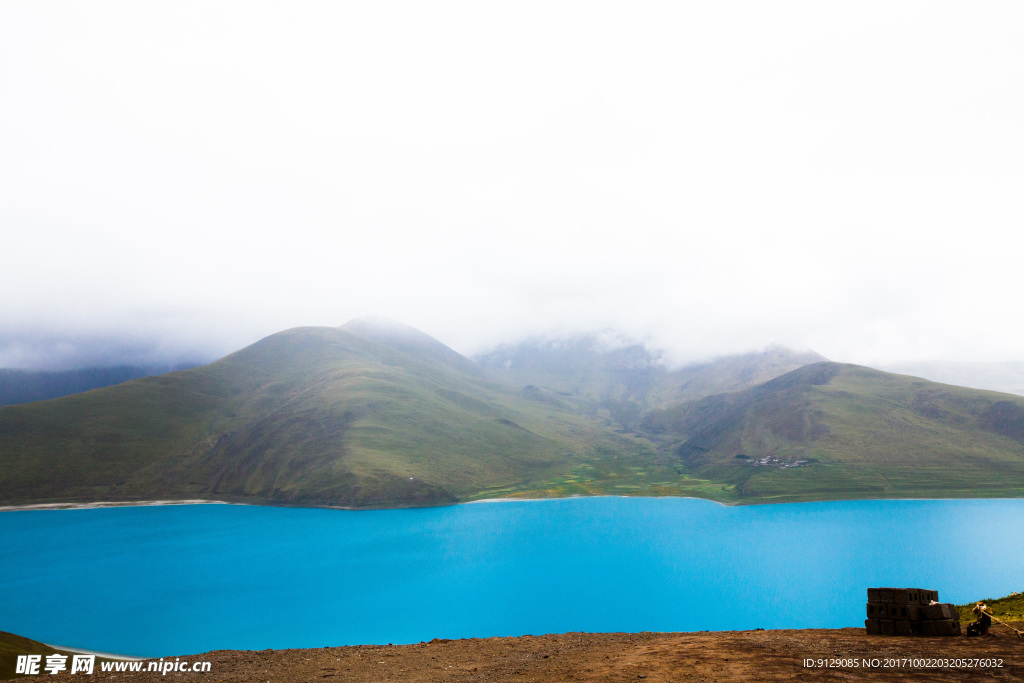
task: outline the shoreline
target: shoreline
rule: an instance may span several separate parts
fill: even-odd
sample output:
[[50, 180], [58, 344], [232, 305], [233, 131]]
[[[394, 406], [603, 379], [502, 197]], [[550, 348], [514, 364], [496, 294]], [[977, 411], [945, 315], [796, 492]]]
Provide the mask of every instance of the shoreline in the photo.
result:
[[[741, 504], [732, 504], [708, 498], [703, 498], [696, 496], [637, 496], [618, 494], [578, 495], [555, 497], [523, 498], [486, 498], [460, 502], [454, 505], [466, 505], [482, 503], [534, 502], [562, 500], [602, 498], [640, 499], [659, 500], [700, 500], [726, 507], [739, 507]], [[825, 501], [807, 501], [811, 502], [827, 502]]]
[[93, 655], [98, 658], [119, 661], [143, 661], [151, 658], [131, 656], [85, 649], [52, 644], [48, 643], [42, 643], [46, 646], [58, 651], [72, 654]]
[[124, 507], [174, 506], [181, 505], [227, 505], [358, 511], [413, 509], [420, 507], [442, 507], [463, 505], [526, 502], [535, 502], [592, 498], [609, 498], [667, 500], [673, 499], [686, 500], [700, 500], [726, 507], [744, 507], [762, 505], [782, 505], [880, 501], [927, 501], [974, 500], [980, 501], [1007, 500], [1024, 500], [1024, 497], [954, 497], [846, 498], [800, 501], [772, 502], [730, 503], [697, 496], [639, 496], [619, 494], [600, 494], [596, 495], [576, 495], [556, 497], [520, 498], [486, 498], [439, 505], [416, 506], [376, 507], [357, 508], [353, 507], [325, 505], [298, 505], [269, 501], [249, 503], [210, 499], [165, 499], [134, 501], [109, 501], [44, 503], [20, 505], [0, 505], [0, 513], [7, 512], [41, 510], [79, 510]]
[[34, 510], [76, 510], [121, 507], [138, 507], [184, 505], [218, 504], [229, 505], [244, 505], [240, 503], [235, 503], [219, 500], [193, 499], [186, 499], [182, 500], [159, 500], [137, 501], [99, 501], [88, 503], [76, 503], [72, 502], [60, 503], [48, 503], [8, 506], [0, 506], [0, 512]]

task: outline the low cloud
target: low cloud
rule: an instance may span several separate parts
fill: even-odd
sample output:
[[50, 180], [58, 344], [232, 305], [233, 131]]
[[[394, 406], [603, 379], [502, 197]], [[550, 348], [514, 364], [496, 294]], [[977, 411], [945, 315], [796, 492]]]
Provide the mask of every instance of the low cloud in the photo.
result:
[[882, 2], [848, 5], [792, 3], [662, 4], [626, 10], [591, 3], [517, 4], [513, 11], [493, 6], [312, 3], [286, 9], [229, 0], [215, 7], [77, 3], [55, 13], [36, 3], [0, 3], [0, 40], [18, 65], [0, 93], [0, 130], [8, 130], [0, 156], [0, 225], [4, 225], [0, 296], [0, 366], [65, 367], [112, 361], [210, 359], [289, 326], [338, 324], [374, 312], [417, 327], [466, 355], [532, 336], [613, 330], [663, 350], [673, 364], [760, 349], [774, 343], [860, 364], [921, 360], [1011, 360], [1024, 358], [1019, 278], [1024, 206], [1020, 200], [1020, 159], [1024, 157], [1024, 90], [1018, 88], [1021, 54], [1012, 34], [990, 29], [1021, 24], [1024, 8], [1004, 3], [960, 12], [955, 7]]

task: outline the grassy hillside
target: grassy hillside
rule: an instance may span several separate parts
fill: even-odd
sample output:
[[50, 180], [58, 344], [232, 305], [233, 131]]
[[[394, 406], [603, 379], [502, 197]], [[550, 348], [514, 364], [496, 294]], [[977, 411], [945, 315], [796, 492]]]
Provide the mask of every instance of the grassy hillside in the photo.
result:
[[963, 497], [1024, 495], [1024, 398], [939, 384], [852, 365], [818, 362], [751, 389], [689, 402], [647, 414], [640, 428], [672, 449], [687, 469], [702, 477], [732, 484], [739, 499], [768, 500], [802, 500], [830, 498], [922, 496]]
[[[1003, 621], [1012, 624], [1015, 628], [1020, 629], [1024, 626], [1024, 594], [1019, 592], [997, 599], [988, 598], [979, 601], [989, 606], [988, 612]], [[972, 612], [975, 602], [957, 606], [961, 622], [965, 624], [975, 621], [977, 617]], [[1011, 634], [1003, 628], [993, 623], [993, 630], [1000, 634]]]
[[[719, 360], [720, 378], [708, 367], [691, 371], [689, 388], [672, 379], [628, 349], [588, 384], [564, 394], [545, 387], [500, 384], [494, 374], [414, 329], [390, 323], [356, 321], [340, 328], [299, 328], [276, 334], [209, 365], [46, 401], [0, 408], [0, 506], [36, 503], [210, 498], [240, 502], [367, 507], [441, 504], [490, 497], [535, 497], [602, 494], [699, 496], [732, 503], [875, 497], [926, 496], [959, 497], [1024, 495], [1024, 398], [948, 386], [849, 365], [816, 362], [754, 387], [640, 410], [657, 395], [699, 393], [713, 386], [732, 386], [776, 373], [789, 356]], [[586, 399], [594, 390], [632, 414], [621, 421]], [[637, 361], [632, 380], [624, 357]]]
[[[56, 649], [37, 641], [0, 630], [0, 680], [15, 678], [29, 680], [45, 677], [49, 678], [52, 674], [47, 674], [45, 670], [47, 655], [56, 654], [67, 655], [66, 665], [69, 672], [71, 667], [71, 658], [75, 653], [70, 651]], [[29, 676], [24, 674], [15, 674], [18, 655], [42, 655], [39, 665], [39, 674]], [[107, 657], [96, 657], [94, 670], [99, 671], [101, 663], [114, 660]], [[65, 672], [65, 676], [70, 675]]]
[[1024, 362], [934, 362], [903, 363], [879, 368], [892, 372], [915, 376], [942, 383], [1020, 395], [1024, 395]]
[[[18, 655], [43, 655], [42, 665], [46, 665], [45, 655], [56, 654], [60, 652], [42, 643], [6, 632], [0, 631], [0, 679], [7, 679], [15, 677], [16, 664]], [[41, 671], [43, 667], [39, 666]]]
[[0, 503], [211, 497], [239, 501], [324, 505], [369, 506], [436, 504], [501, 493], [558, 494], [560, 484], [582, 470], [615, 477], [621, 468], [645, 467], [657, 456], [651, 445], [636, 437], [617, 434], [606, 426], [557, 405], [524, 397], [519, 390], [485, 380], [475, 364], [412, 328], [354, 323], [342, 328], [300, 328], [279, 333], [209, 365], [52, 400], [0, 409]]

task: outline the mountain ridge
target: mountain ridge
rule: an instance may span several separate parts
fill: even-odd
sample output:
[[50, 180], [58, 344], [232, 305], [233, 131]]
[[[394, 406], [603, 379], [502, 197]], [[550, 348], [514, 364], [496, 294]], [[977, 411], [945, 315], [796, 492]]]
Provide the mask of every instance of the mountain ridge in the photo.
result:
[[1024, 400], [1017, 396], [943, 385], [851, 364], [827, 363], [809, 365], [753, 388], [648, 414], [644, 427], [662, 436], [675, 435], [673, 450], [691, 469], [705, 477], [729, 481], [744, 495], [785, 496], [777, 482], [779, 468], [800, 467], [803, 488], [838, 495], [851, 487], [876, 497], [895, 494], [903, 480], [913, 480], [915, 488], [954, 492], [966, 489], [1024, 493]]
[[606, 345], [601, 335], [586, 334], [557, 339], [542, 339], [501, 346], [477, 357], [478, 362], [494, 377], [506, 382], [534, 387], [575, 403], [579, 409], [594, 415], [604, 414], [633, 430], [643, 413], [661, 406], [754, 386], [809, 363], [826, 359], [814, 352], [795, 352], [780, 346], [772, 346], [758, 352], [720, 357], [671, 369], [663, 361], [663, 352], [650, 350], [638, 342], [616, 339], [614, 344]]
[[[536, 377], [585, 378], [575, 391], [561, 392], [531, 384], [509, 383], [490, 363], [481, 367], [418, 330], [393, 323], [353, 321], [337, 328], [299, 327], [273, 334], [210, 364], [56, 399], [0, 408], [0, 504], [204, 498], [249, 503], [363, 508], [447, 504], [483, 498], [585, 495], [693, 495], [735, 504], [861, 497], [1024, 495], [1024, 398], [943, 385], [848, 364], [832, 363], [781, 351], [718, 361], [726, 378], [683, 388], [684, 401], [671, 399], [681, 380], [710, 372], [705, 365], [689, 375], [663, 375], [646, 351], [622, 346], [621, 353], [575, 356], [573, 348], [546, 357], [571, 361], [545, 370], [544, 354], [534, 355]], [[587, 376], [587, 363], [604, 363], [600, 372]], [[704, 394], [712, 387], [737, 387], [727, 392]], [[799, 367], [781, 373], [779, 359]]]
[[[588, 454], [596, 446], [632, 452], [636, 447], [609, 429], [546, 405], [542, 416], [515, 391], [463, 371], [464, 362], [446, 362], [446, 351], [423, 359], [388, 344], [338, 328], [294, 328], [270, 336], [208, 365], [55, 400], [0, 409], [1, 460], [7, 465], [0, 475], [0, 499], [57, 500], [71, 496], [144, 499], [176, 496], [353, 506], [451, 503], [465, 495], [467, 486], [514, 482], [513, 471], [551, 469], [569, 452]], [[86, 462], [94, 466], [85, 472], [78, 465]]]
[[923, 361], [879, 365], [878, 369], [893, 373], [918, 377], [935, 382], [984, 390], [1020, 395], [1024, 395], [1024, 361], [988, 362]]

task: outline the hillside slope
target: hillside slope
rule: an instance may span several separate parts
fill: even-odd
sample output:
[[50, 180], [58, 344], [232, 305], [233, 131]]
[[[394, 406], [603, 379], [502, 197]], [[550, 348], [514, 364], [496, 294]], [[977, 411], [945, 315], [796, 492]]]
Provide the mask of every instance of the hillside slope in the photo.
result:
[[[6, 679], [15, 678], [17, 658], [22, 655], [39, 655], [43, 657], [41, 664], [45, 665], [45, 656], [61, 652], [40, 642], [6, 632], [0, 630], [0, 679]], [[19, 678], [24, 679], [20, 674]]]
[[937, 362], [901, 363], [878, 368], [886, 371], [915, 376], [937, 382], [992, 391], [1024, 395], [1024, 362]]
[[143, 377], [166, 373], [173, 370], [187, 368], [194, 364], [175, 367], [159, 366], [126, 366], [104, 367], [59, 371], [37, 371], [6, 369], [0, 368], [0, 406], [17, 404], [50, 399], [108, 386]]
[[644, 412], [676, 403], [755, 386], [810, 363], [825, 361], [823, 357], [813, 352], [794, 352], [781, 347], [771, 347], [760, 352], [723, 357], [670, 370], [663, 362], [661, 354], [637, 343], [627, 342], [613, 336], [590, 334], [554, 340], [537, 340], [499, 347], [476, 358], [490, 375], [505, 383], [530, 387], [530, 391], [574, 407], [588, 414], [613, 420], [628, 429], [634, 429]]
[[806, 366], [754, 388], [685, 403], [646, 414], [640, 429], [670, 445], [685, 467], [703, 477], [732, 484], [740, 499], [781, 500], [857, 497], [926, 496], [959, 497], [1024, 495], [1024, 397], [950, 386], [851, 365], [825, 362]]
[[[298, 328], [276, 334], [208, 365], [51, 400], [0, 408], [0, 505], [167, 499], [215, 499], [239, 502], [356, 507], [431, 505], [494, 497], [538, 497], [580, 495], [688, 495], [741, 503], [876, 497], [1024, 496], [1024, 398], [945, 385], [854, 366], [825, 362], [808, 364], [756, 386], [672, 403], [672, 390], [687, 395], [773, 375], [786, 359], [723, 359], [721, 374], [706, 367], [691, 375], [689, 388], [638, 358], [634, 376], [620, 356], [584, 390], [562, 394], [547, 388], [501, 384], [492, 373], [417, 330], [392, 323], [355, 321], [339, 328]], [[620, 420], [600, 403], [603, 394], [627, 419]], [[659, 408], [642, 408], [659, 396]]]
[[209, 365], [52, 400], [0, 409], [0, 504], [179, 497], [360, 507], [449, 503], [498, 487], [522, 484], [557, 473], [596, 457], [649, 457], [653, 451], [637, 439], [621, 436], [597, 423], [556, 406], [523, 398], [517, 390], [483, 380], [472, 362], [413, 329], [356, 322], [341, 328], [299, 328], [276, 334]]

